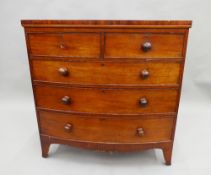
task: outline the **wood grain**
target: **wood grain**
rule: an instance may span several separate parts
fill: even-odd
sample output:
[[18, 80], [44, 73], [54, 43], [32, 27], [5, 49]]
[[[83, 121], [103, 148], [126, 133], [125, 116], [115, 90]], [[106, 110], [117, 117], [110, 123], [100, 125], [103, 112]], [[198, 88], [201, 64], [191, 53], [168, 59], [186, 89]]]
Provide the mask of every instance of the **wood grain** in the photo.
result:
[[123, 28], [121, 27], [130, 28], [190, 28], [192, 24], [192, 21], [186, 20], [168, 20], [170, 21], [158, 20], [131, 20], [21, 20], [21, 24], [25, 27], [35, 27], [33, 28], [40, 27], [88, 27], [96, 28], [94, 27], [108, 28], [106, 27], [113, 28]]
[[[180, 63], [161, 63], [159, 62], [155, 63], [147, 62], [137, 63], [131, 62], [127, 63], [123, 62], [103, 62], [99, 61], [91, 62], [71, 62], [43, 60], [32, 60], [32, 70], [33, 80], [37, 81], [52, 82], [65, 83], [69, 84], [90, 85], [130, 85], [132, 86], [139, 85], [139, 86], [147, 84], [148, 85], [179, 85], [180, 66], [181, 68]], [[58, 72], [60, 68], [64, 68], [68, 71], [68, 75], [64, 76]], [[144, 79], [142, 76], [142, 71], [147, 70], [149, 73], [149, 77]]]
[[[105, 58], [159, 58], [178, 58], [183, 57], [182, 53], [184, 37], [183, 35], [169, 34], [156, 34], [150, 33], [140, 34], [136, 33], [130, 34], [108, 33], [105, 36]], [[145, 42], [150, 42], [152, 45], [152, 49], [148, 51], [147, 52], [143, 51], [142, 46]]]
[[34, 56], [59, 56], [78, 57], [93, 57], [98, 58], [100, 55], [100, 35], [96, 33], [69, 33], [67, 34], [31, 34], [29, 35], [30, 49], [30, 54]]
[[[174, 118], [149, 119], [132, 118], [110, 118], [92, 117], [92, 118], [84, 116], [85, 117], [74, 115], [57, 113], [40, 111], [39, 114], [40, 115], [41, 133], [47, 135], [56, 137], [60, 137], [64, 139], [71, 139], [79, 141], [81, 140], [85, 141], [117, 143], [138, 143], [155, 142], [171, 140], [171, 131], [173, 124]], [[142, 136], [137, 135], [137, 129], [141, 127], [144, 131], [144, 135]], [[64, 128], [66, 124], [72, 124], [72, 130], [67, 132]]]
[[166, 165], [170, 165], [171, 161], [176, 122], [181, 90], [183, 71], [187, 45], [188, 32], [193, 21], [161, 21], [119, 20], [22, 20], [21, 22], [24, 27], [35, 103], [43, 157], [47, 157], [50, 145], [54, 143], [65, 144], [82, 148], [107, 151], [135, 151], [144, 149], [157, 148], [162, 149]]
[[[93, 88], [57, 87], [49, 86], [44, 86], [38, 85], [34, 87], [35, 91], [35, 95], [37, 100], [37, 105], [38, 107], [68, 111], [84, 112], [91, 113], [114, 113], [121, 114], [152, 113], [156, 113], [175, 112], [177, 108], [176, 104], [178, 92], [176, 89], [167, 89], [163, 90], [149, 89], [115, 89]], [[148, 104], [145, 108], [140, 106], [139, 101], [143, 96], [148, 100]], [[70, 97], [71, 103], [67, 105], [63, 104], [60, 100], [65, 96]]]

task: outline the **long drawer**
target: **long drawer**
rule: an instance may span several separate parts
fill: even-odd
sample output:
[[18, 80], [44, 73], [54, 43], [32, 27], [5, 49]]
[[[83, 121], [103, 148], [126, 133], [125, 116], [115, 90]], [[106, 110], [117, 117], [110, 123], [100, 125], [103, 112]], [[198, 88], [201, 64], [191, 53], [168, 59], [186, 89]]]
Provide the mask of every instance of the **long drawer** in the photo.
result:
[[73, 84], [88, 85], [136, 85], [159, 85], [163, 84], [168, 85], [178, 85], [179, 83], [180, 71], [181, 67], [180, 63], [172, 63], [144, 62], [81, 62], [54, 61], [40, 60], [31, 60], [32, 70], [32, 75], [34, 80], [39, 81], [53, 82]]
[[136, 143], [157, 142], [171, 140], [172, 134], [172, 128], [174, 124], [175, 118], [168, 117], [162, 118], [157, 119], [157, 118], [146, 119], [134, 118], [117, 118], [119, 117], [110, 118], [94, 117], [73, 115], [53, 112], [39, 111], [39, 119], [40, 123], [41, 133], [47, 135], [60, 138], [67, 139], [82, 141], [98, 142], [117, 143]]
[[58, 34], [30, 34], [28, 38], [29, 42], [30, 50], [30, 54], [34, 56], [50, 56], [65, 57], [63, 56], [70, 57], [75, 57], [98, 58], [100, 54], [100, 34], [98, 33], [70, 33], [62, 34], [56, 33]]
[[86, 88], [66, 87], [47, 86], [39, 85], [35, 85], [34, 90], [36, 99], [37, 107], [43, 108], [47, 108], [57, 110], [72, 111], [90, 113], [105, 113], [128, 114], [151, 113], [157, 113], [176, 112], [177, 108], [178, 90], [176, 89], [143, 89], [139, 88], [125, 89]]
[[107, 33], [105, 36], [105, 57], [108, 58], [179, 58], [183, 57], [183, 48], [184, 38], [185, 38], [183, 34], [170, 34], [148, 33], [142, 33], [144, 34], [136, 33], [129, 34], [117, 33]]

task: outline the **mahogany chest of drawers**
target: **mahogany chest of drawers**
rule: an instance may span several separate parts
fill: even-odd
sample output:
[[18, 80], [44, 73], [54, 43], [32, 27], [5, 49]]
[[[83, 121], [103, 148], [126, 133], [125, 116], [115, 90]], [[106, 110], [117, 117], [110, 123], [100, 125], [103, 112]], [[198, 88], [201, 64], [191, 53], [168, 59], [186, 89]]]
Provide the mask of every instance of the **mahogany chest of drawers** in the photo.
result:
[[178, 109], [180, 97], [181, 86], [186, 52], [188, 33], [192, 21], [97, 21], [93, 20], [89, 21], [59, 20], [21, 20], [24, 27], [34, 96], [42, 150], [42, 156], [47, 157], [50, 144], [66, 144], [78, 147], [106, 151], [135, 151], [154, 148], [162, 149], [166, 164], [170, 165]]

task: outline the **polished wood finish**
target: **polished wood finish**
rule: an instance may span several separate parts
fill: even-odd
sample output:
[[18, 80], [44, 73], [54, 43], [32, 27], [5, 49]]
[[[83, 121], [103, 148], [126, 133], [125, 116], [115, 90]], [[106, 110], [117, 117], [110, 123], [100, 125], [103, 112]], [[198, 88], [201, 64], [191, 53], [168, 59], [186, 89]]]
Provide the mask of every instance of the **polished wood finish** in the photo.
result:
[[29, 38], [28, 38], [30, 46], [30, 54], [34, 56], [55, 56], [62, 57], [60, 56], [79, 57], [94, 57], [98, 58], [100, 53], [100, 35], [98, 34], [93, 33], [89, 34], [85, 33], [75, 33], [71, 34], [33, 34], [29, 35]]
[[[181, 67], [180, 63], [176, 62], [168, 63], [164, 62], [126, 62], [108, 62], [102, 61], [82, 62], [78, 62], [72, 61], [72, 62], [41, 60], [34, 59], [31, 61], [32, 67], [32, 75], [34, 81], [39, 81], [55, 83], [55, 82], [68, 84], [93, 85], [91, 84], [98, 85], [133, 85], [131, 86], [140, 85], [162, 85], [162, 84], [175, 86], [179, 85]], [[69, 74], [64, 76], [57, 72], [60, 69], [65, 69]]]
[[71, 125], [73, 124], [67, 123], [64, 125], [64, 129], [66, 132], [70, 132], [71, 131], [73, 126]]
[[72, 100], [71, 99], [69, 96], [65, 96], [61, 98], [61, 102], [66, 105], [70, 104]]
[[[90, 142], [94, 142], [129, 143], [137, 143], [156, 142], [167, 141], [171, 140], [171, 132], [174, 122], [175, 117], [161, 118], [142, 119], [138, 117], [134, 118], [118, 118], [120, 117], [107, 118], [100, 116], [91, 117], [87, 116], [82, 116], [51, 112], [39, 111], [40, 119], [41, 133], [43, 134], [65, 139], [78, 140], [85, 140]], [[144, 133], [140, 138], [141, 130], [137, 136], [137, 131], [140, 127], [144, 129]], [[67, 132], [64, 130], [69, 130], [73, 130], [71, 132]]]
[[145, 135], [145, 132], [143, 128], [137, 128], [136, 132], [137, 131], [136, 135], [137, 134], [138, 136], [142, 136], [141, 137]]
[[55, 27], [59, 28], [70, 27], [68, 28], [75, 27], [80, 28], [85, 27], [90, 28], [88, 27], [95, 28], [99, 28], [97, 27], [104, 28], [106, 27], [111, 28], [151, 28], [156, 29], [161, 28], [178, 28], [176, 29], [183, 28], [190, 28], [192, 24], [192, 21], [184, 20], [183, 21], [179, 20], [180, 21], [174, 20], [169, 21], [161, 20], [153, 20], [149, 21], [139, 20], [22, 20], [21, 23], [24, 27], [32, 27], [36, 28], [41, 27]]
[[150, 42], [144, 42], [142, 45], [142, 50], [145, 52], [147, 52], [151, 50], [152, 48], [152, 43]]
[[[35, 93], [35, 97], [37, 100], [37, 107], [42, 108], [56, 109], [66, 111], [92, 113], [112, 113], [123, 114], [158, 113], [177, 112], [177, 105], [178, 91], [175, 89], [167, 89], [163, 90], [155, 89], [112, 89], [90, 88], [66, 87], [40, 86], [35, 86], [34, 89]], [[144, 99], [148, 101], [148, 102], [141, 102], [144, 103], [140, 105], [140, 99]], [[61, 103], [61, 98], [65, 98], [66, 102]], [[71, 103], [67, 100], [71, 99]], [[148, 105], [143, 104], [148, 103]]]
[[159, 21], [93, 20], [21, 20], [25, 32], [33, 89], [43, 157], [47, 157], [49, 149], [51, 144], [65, 144], [82, 148], [106, 151], [120, 151], [124, 152], [155, 148], [162, 149], [166, 165], [170, 165], [171, 161], [176, 122], [181, 90], [182, 78], [187, 45], [188, 32], [192, 21]]
[[[109, 33], [105, 35], [105, 58], [156, 58], [178, 58], [182, 57], [183, 44], [184, 40], [184, 35], [178, 34], [163, 34], [155, 33], [151, 34], [147, 33], [143, 34], [138, 34], [134, 33], [130, 34], [123, 34]], [[143, 45], [147, 45], [148, 43], [148, 49], [143, 49]], [[149, 46], [149, 42], [150, 44], [152, 46]]]
[[147, 107], [148, 103], [148, 99], [144, 97], [142, 97], [141, 99], [140, 97], [139, 103], [141, 107]]
[[60, 67], [58, 70], [59, 74], [63, 76], [68, 76], [69, 72], [69, 70], [65, 67]]

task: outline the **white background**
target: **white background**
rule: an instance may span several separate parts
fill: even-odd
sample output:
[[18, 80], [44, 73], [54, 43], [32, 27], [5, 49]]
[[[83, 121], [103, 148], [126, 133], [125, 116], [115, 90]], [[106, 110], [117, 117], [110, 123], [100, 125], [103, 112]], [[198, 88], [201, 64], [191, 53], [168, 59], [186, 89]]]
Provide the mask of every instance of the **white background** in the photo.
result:
[[[30, 174], [87, 174], [106, 174], [154, 174], [189, 175], [200, 174], [207, 175], [211, 174], [211, 154], [210, 150], [211, 146], [211, 54], [211, 0], [176, 0], [172, 1], [168, 0], [111, 0], [59, 0], [0, 0], [0, 112], [0, 175], [21, 174], [21, 175]], [[183, 88], [174, 148], [173, 155], [173, 162], [172, 166], [167, 166], [163, 165], [163, 158], [160, 150], [150, 150], [136, 153], [118, 154], [101, 153], [73, 148], [65, 146], [51, 146], [50, 157], [46, 159], [41, 158], [41, 153], [33, 100], [25, 42], [24, 33], [20, 23], [20, 19], [131, 19], [144, 20], [148, 19], [155, 20], [183, 20], [187, 19], [193, 20], [193, 26], [190, 30], [186, 64], [184, 73]]]

